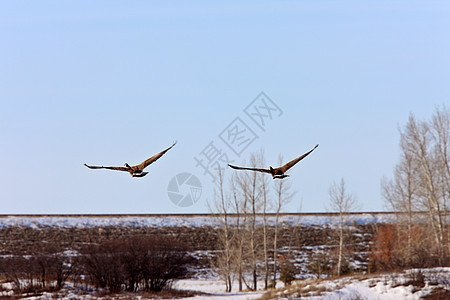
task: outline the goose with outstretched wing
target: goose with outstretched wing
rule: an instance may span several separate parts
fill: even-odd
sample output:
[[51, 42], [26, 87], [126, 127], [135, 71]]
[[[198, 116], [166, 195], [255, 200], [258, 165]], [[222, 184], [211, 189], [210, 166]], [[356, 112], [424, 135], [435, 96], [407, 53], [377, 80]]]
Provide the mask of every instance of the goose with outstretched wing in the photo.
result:
[[160, 158], [176, 144], [176, 142], [174, 142], [171, 146], [157, 154], [151, 157], [140, 164], [134, 166], [130, 166], [126, 162], [123, 167], [112, 167], [96, 166], [92, 166], [85, 164], [84, 165], [89, 168], [92, 169], [104, 169], [113, 170], [124, 171], [129, 172], [132, 177], [143, 177], [149, 173], [147, 172], [143, 172], [144, 169], [151, 164]]
[[268, 173], [272, 175], [273, 179], [282, 179], [287, 177], [290, 175], [286, 175], [285, 172], [307, 156], [316, 149], [319, 145], [317, 144], [313, 149], [308, 152], [278, 168], [272, 168], [270, 165], [269, 169], [252, 168], [235, 166], [228, 164], [228, 166], [234, 169], [239, 170], [245, 170], [261, 172]]

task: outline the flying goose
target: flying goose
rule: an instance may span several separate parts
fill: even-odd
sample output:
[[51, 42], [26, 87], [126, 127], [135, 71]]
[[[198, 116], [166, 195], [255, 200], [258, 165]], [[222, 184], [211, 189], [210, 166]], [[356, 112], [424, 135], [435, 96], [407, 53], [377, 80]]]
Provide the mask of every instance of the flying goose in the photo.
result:
[[149, 173], [147, 172], [143, 172], [144, 169], [149, 165], [160, 158], [162, 156], [176, 144], [176, 142], [174, 142], [170, 147], [157, 154], [146, 160], [140, 164], [133, 166], [131, 166], [126, 163], [125, 162], [124, 167], [114, 167], [94, 166], [90, 166], [86, 164], [83, 164], [87, 167], [91, 169], [105, 169], [123, 171], [129, 172], [132, 177], [143, 177]]
[[269, 167], [269, 169], [250, 168], [242, 167], [235, 166], [228, 164], [228, 166], [234, 169], [241, 170], [246, 170], [262, 172], [269, 173], [272, 175], [273, 179], [282, 179], [289, 176], [285, 174], [285, 172], [296, 164], [301, 160], [307, 156], [319, 146], [318, 143], [313, 149], [297, 158], [280, 167], [276, 168]]

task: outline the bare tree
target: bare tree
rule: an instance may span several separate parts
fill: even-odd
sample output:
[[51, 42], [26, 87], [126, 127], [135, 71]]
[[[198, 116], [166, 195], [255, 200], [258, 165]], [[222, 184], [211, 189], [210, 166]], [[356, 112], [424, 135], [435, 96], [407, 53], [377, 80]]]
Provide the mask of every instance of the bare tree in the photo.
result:
[[428, 218], [428, 223], [432, 233], [428, 235], [435, 240], [423, 241], [429, 243], [428, 250], [431, 254], [434, 250], [441, 266], [448, 256], [448, 235], [446, 216], [450, 194], [450, 169], [448, 156], [450, 144], [450, 111], [444, 106], [440, 108], [438, 106], [435, 113], [429, 121], [418, 121], [412, 113], [406, 125], [400, 130], [400, 144], [401, 154], [400, 161], [394, 169], [394, 177], [391, 181], [383, 180], [382, 185], [382, 192], [385, 199], [398, 214], [398, 221], [403, 214], [407, 216], [408, 251], [407, 260], [411, 263], [416, 240], [413, 235], [414, 227], [417, 223], [414, 219], [414, 211], [426, 211]]
[[[291, 185], [290, 181], [283, 180], [279, 180], [274, 183], [275, 195], [275, 222], [274, 227], [273, 250], [273, 265], [274, 263], [273, 272], [273, 287], [276, 288], [276, 281], [278, 265], [277, 266], [278, 258], [278, 244], [279, 222], [279, 216], [282, 208], [290, 202], [294, 195], [291, 191]], [[281, 164], [283, 160], [281, 154], [279, 157], [279, 163]]]
[[[267, 217], [267, 214], [272, 205], [269, 190], [268, 176], [263, 173], [256, 173], [250, 173], [251, 177], [251, 183], [253, 196], [249, 198], [252, 206], [251, 217], [252, 215], [252, 226], [250, 231], [257, 239], [250, 239], [250, 242], [253, 242], [258, 245], [262, 242], [260, 240], [262, 237], [264, 268], [264, 288], [267, 289], [269, 284], [270, 269], [269, 268], [269, 229]], [[250, 158], [251, 164], [255, 167], [262, 165], [266, 165], [263, 150], [261, 150], [257, 153], [252, 153]], [[259, 235], [260, 231], [255, 227], [256, 223], [256, 214], [262, 213], [262, 219], [263, 223], [262, 230], [262, 236]], [[257, 251], [251, 253], [253, 258], [259, 259]], [[255, 277], [253, 277], [253, 284], [255, 284]], [[254, 192], [253, 188], [256, 188], [256, 192]], [[251, 249], [253, 249], [251, 244]]]
[[[407, 242], [406, 255], [406, 262], [409, 266], [413, 261], [413, 253], [414, 247], [413, 232], [415, 211], [417, 211], [418, 202], [417, 195], [419, 186], [416, 178], [415, 177], [415, 171], [418, 166], [410, 153], [409, 153], [405, 143], [401, 143], [401, 160], [394, 170], [394, 179], [390, 180], [384, 179], [382, 182], [382, 194], [385, 199], [393, 211], [396, 212], [397, 222], [397, 230], [402, 231], [402, 227], [406, 227]], [[406, 216], [406, 220], [404, 220], [404, 216]], [[398, 232], [398, 236], [402, 235]], [[401, 225], [406, 223], [406, 226]]]
[[236, 223], [234, 233], [235, 231], [234, 247], [235, 245], [235, 257], [234, 261], [235, 271], [238, 276], [238, 290], [241, 291], [243, 290], [243, 271], [244, 249], [245, 237], [244, 233], [245, 229], [245, 225], [247, 221], [246, 206], [246, 202], [241, 200], [239, 193], [238, 182], [240, 181], [239, 176], [236, 174], [232, 176], [230, 181], [231, 185], [233, 204], [234, 214], [235, 212]]
[[[269, 279], [271, 275], [270, 261], [275, 259], [274, 266], [275, 270], [273, 277], [275, 282], [277, 274], [277, 242], [280, 210], [294, 196], [290, 191], [290, 184], [285, 180], [277, 180], [274, 186], [275, 193], [270, 192], [269, 177], [257, 172], [234, 172], [226, 186], [223, 174], [219, 174], [219, 183], [216, 190], [214, 204], [211, 211], [216, 212], [221, 222], [221, 227], [218, 233], [222, 248], [216, 262], [219, 270], [225, 281], [227, 291], [231, 291], [231, 278], [236, 275], [239, 291], [242, 291], [244, 285], [251, 290], [257, 290], [258, 278], [263, 278], [265, 288], [269, 288]], [[252, 153], [250, 157], [250, 163], [254, 168], [264, 164], [264, 154], [261, 150], [259, 153]], [[272, 236], [272, 229], [269, 225], [268, 214], [274, 207], [276, 211], [275, 234]], [[229, 221], [233, 213], [232, 222]], [[275, 252], [273, 258], [271, 251]], [[262, 217], [262, 227], [260, 224]]]
[[219, 167], [218, 174], [219, 179], [217, 189], [215, 192], [215, 198], [212, 210], [216, 212], [218, 217], [222, 224], [221, 228], [218, 231], [218, 238], [223, 252], [219, 252], [216, 263], [216, 268], [221, 274], [225, 282], [226, 292], [232, 292], [232, 276], [233, 268], [232, 263], [233, 259], [232, 255], [233, 251], [232, 247], [233, 239], [232, 231], [230, 227], [230, 223], [229, 216], [232, 204], [231, 197], [224, 190], [224, 178], [222, 170]]
[[437, 149], [441, 149], [440, 145], [436, 144], [436, 140], [431, 133], [430, 126], [428, 122], [418, 122], [411, 113], [407, 124], [401, 134], [402, 143], [405, 143], [408, 151], [419, 166], [416, 170], [416, 175], [420, 181], [419, 198], [428, 212], [430, 224], [434, 234], [440, 263], [442, 263], [445, 256], [444, 242], [445, 236], [445, 227], [443, 213], [443, 207], [445, 207], [445, 186], [442, 185], [442, 164], [446, 164], [442, 160]]
[[[270, 201], [269, 197], [267, 180], [267, 176], [263, 176], [266, 174], [259, 174], [261, 177], [260, 181], [261, 183], [261, 189], [263, 200], [263, 240], [264, 262], [264, 289], [268, 289], [268, 284], [270, 272], [269, 267], [269, 234], [267, 222], [267, 211], [269, 208]], [[261, 151], [261, 161], [264, 165], [263, 153]]]
[[[448, 213], [450, 197], [450, 164], [449, 160], [450, 142], [450, 111], [444, 104], [441, 108], [437, 107], [435, 113], [432, 117], [430, 127], [432, 138], [434, 142], [436, 155], [439, 162], [437, 165], [440, 181], [439, 185], [440, 185], [441, 196], [443, 200], [443, 211]], [[444, 255], [449, 255], [450, 247], [450, 230], [447, 230], [447, 240], [446, 251], [444, 250]]]
[[344, 227], [346, 223], [345, 218], [346, 214], [357, 208], [357, 204], [356, 199], [353, 195], [347, 192], [345, 182], [343, 177], [338, 185], [334, 181], [329, 188], [330, 206], [330, 210], [339, 213], [339, 224], [338, 228], [339, 242], [338, 254], [337, 271], [337, 276], [341, 275], [342, 262], [343, 258], [344, 238]]
[[450, 166], [449, 159], [450, 137], [450, 111], [444, 106], [441, 108], [437, 108], [435, 113], [432, 117], [430, 127], [432, 138], [434, 142], [436, 155], [440, 162], [437, 166], [439, 170], [442, 187], [441, 189], [443, 192], [444, 206], [445, 210], [446, 210], [450, 196]]
[[[256, 232], [256, 219], [257, 211], [260, 199], [258, 184], [258, 179], [259, 175], [253, 172], [249, 173], [236, 173], [232, 178], [233, 200], [234, 206], [237, 216], [237, 225], [235, 230], [236, 236], [236, 242], [237, 252], [235, 265], [238, 273], [239, 290], [242, 291], [242, 283], [250, 290], [256, 290], [257, 284], [257, 252], [258, 244]], [[245, 277], [250, 271], [251, 283], [249, 284]], [[255, 164], [255, 159], [252, 154], [252, 164]]]
[[[257, 270], [258, 259], [257, 254], [258, 244], [256, 226], [257, 221], [256, 218], [259, 208], [261, 200], [261, 191], [259, 186], [261, 177], [257, 172], [251, 172], [249, 173], [245, 173], [245, 178], [241, 186], [243, 191], [244, 196], [250, 205], [250, 217], [248, 225], [249, 238], [248, 251], [250, 262], [252, 284], [250, 287], [247, 283], [246, 286], [251, 290], [257, 290], [257, 285], [258, 269]], [[250, 161], [252, 167], [257, 167], [259, 163], [258, 157], [254, 154], [251, 154]]]

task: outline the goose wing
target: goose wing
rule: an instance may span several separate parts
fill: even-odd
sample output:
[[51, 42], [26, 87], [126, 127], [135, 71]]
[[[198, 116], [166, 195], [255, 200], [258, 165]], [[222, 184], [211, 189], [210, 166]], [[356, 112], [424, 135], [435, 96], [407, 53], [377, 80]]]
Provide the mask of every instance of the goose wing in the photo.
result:
[[256, 171], [261, 172], [270, 173], [270, 170], [266, 169], [253, 168], [241, 167], [235, 166], [228, 164], [228, 166], [234, 169], [239, 170], [245, 170]]
[[105, 169], [114, 170], [123, 171], [127, 171], [129, 170], [125, 167], [112, 167], [96, 166], [90, 166], [86, 164], [83, 164], [87, 167], [91, 169]]
[[140, 169], [141, 170], [142, 170], [152, 163], [157, 160], [161, 157], [174, 146], [177, 142], [174, 142], [171, 146], [157, 154], [151, 157], [140, 164], [136, 166]]
[[316, 149], [319, 145], [317, 144], [313, 149], [297, 158], [291, 161], [279, 168], [284, 174], [288, 169], [289, 169], [299, 162], [301, 160], [307, 156]]

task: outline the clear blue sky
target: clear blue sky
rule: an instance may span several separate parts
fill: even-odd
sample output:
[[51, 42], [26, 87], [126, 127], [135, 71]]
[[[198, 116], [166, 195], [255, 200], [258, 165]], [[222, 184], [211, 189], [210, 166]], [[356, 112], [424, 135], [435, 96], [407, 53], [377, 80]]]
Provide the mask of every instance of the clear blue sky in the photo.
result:
[[[421, 118], [429, 118], [437, 105], [450, 104], [450, 1], [222, 1], [169, 1], [1, 1], [0, 6], [0, 213], [165, 213], [208, 212], [206, 200], [212, 196], [212, 183], [195, 164], [194, 158], [212, 141], [225, 148], [217, 136], [238, 116], [259, 136], [234, 162], [241, 163], [253, 151], [264, 149], [267, 163], [276, 166], [278, 154], [291, 159], [320, 144], [313, 154], [290, 171], [293, 189], [298, 193], [285, 211], [298, 211], [302, 201], [302, 211], [323, 211], [328, 201], [328, 186], [343, 177], [365, 211], [383, 210], [383, 201], [380, 194], [380, 181], [383, 176], [390, 176], [398, 157], [399, 126], [403, 125], [411, 111]], [[167, 186], [171, 178], [182, 171], [192, 173], [200, 179], [203, 189], [202, 198], [191, 207], [183, 208], [174, 205], [167, 196]], [[245, 116], [244, 109], [263, 90], [284, 113], [268, 122], [266, 131], [262, 132]], [[128, 174], [104, 170], [89, 170], [82, 164], [117, 165], [138, 163], [169, 146], [176, 139], [179, 143], [161, 159], [147, 169], [150, 173], [144, 178], [131, 178]]]

